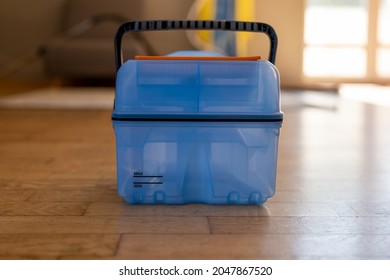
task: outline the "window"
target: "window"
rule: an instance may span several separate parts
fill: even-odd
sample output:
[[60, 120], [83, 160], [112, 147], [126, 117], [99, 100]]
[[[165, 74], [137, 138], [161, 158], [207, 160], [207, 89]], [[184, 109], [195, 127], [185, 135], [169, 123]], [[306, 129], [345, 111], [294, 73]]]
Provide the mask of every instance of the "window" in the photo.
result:
[[390, 77], [390, 33], [389, 29], [390, 25], [390, 0], [382, 0], [380, 4], [379, 16], [378, 25], [378, 42], [379, 44], [376, 65], [377, 63], [377, 72], [379, 76], [384, 77]]
[[376, 81], [390, 78], [390, 33], [387, 29], [390, 25], [390, 0], [307, 0], [305, 14], [304, 51], [303, 74], [308, 79], [343, 81]]

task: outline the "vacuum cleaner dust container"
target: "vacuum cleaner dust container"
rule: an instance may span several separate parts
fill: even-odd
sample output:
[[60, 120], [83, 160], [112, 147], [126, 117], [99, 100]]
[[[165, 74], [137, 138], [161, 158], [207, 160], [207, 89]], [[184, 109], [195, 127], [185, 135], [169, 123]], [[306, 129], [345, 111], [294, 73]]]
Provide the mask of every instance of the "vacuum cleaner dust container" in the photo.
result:
[[[117, 173], [118, 192], [128, 203], [155, 204], [178, 204], [191, 203], [228, 204], [261, 204], [274, 195], [277, 169], [278, 141], [283, 115], [280, 109], [280, 89], [279, 74], [273, 63], [275, 59], [277, 40], [274, 30], [267, 24], [261, 23], [226, 21], [145, 21], [125, 23], [119, 28], [115, 42], [117, 73], [115, 101], [112, 116], [116, 139]], [[269, 60], [262, 60], [257, 57], [227, 57], [214, 52], [196, 51], [177, 52], [167, 56], [155, 56], [140, 57], [122, 62], [121, 37], [128, 31], [134, 32], [171, 29], [215, 29], [266, 33], [271, 40]]]

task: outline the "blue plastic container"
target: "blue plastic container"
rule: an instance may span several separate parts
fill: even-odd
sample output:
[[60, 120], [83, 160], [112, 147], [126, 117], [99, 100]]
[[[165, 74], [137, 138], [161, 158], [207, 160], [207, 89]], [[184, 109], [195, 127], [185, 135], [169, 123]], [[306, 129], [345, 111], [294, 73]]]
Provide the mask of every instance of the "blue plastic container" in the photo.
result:
[[[214, 53], [198, 52], [185, 52], [185, 56], [198, 56], [198, 59], [180, 58], [183, 53], [173, 53], [174, 60], [157, 59], [147, 60], [129, 60], [124, 63], [119, 58], [116, 86], [115, 106], [112, 115], [116, 138], [118, 192], [128, 203], [167, 204], [178, 204], [196, 202], [216, 204], [261, 204], [274, 195], [275, 189], [279, 134], [283, 115], [280, 109], [280, 91], [278, 71], [271, 62], [263, 60], [205, 60], [208, 55], [218, 56]], [[154, 30], [150, 23], [143, 30]], [[130, 29], [128, 23], [125, 31], [117, 31], [122, 34]]]

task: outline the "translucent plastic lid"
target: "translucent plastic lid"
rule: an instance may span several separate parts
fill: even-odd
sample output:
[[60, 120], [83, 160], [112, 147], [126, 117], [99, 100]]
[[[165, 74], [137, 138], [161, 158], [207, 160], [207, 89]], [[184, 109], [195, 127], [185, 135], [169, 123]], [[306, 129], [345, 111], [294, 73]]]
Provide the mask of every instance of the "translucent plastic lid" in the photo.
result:
[[115, 106], [113, 118], [192, 118], [205, 119], [209, 118], [218, 119], [228, 118], [233, 119], [250, 119], [281, 120], [280, 104], [279, 75], [275, 67], [268, 61], [249, 59], [222, 59], [202, 59], [206, 54], [202, 52], [196, 52], [198, 59], [181, 59], [176, 55], [174, 59], [153, 59], [129, 60], [118, 70]]

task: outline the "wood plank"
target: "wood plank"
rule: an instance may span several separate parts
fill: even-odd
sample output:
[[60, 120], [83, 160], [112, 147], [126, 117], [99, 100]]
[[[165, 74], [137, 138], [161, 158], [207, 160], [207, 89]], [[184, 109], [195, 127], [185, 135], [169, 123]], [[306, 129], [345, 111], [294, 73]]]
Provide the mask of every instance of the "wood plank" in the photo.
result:
[[126, 234], [122, 237], [116, 258], [121, 259], [288, 259], [390, 259], [390, 235], [330, 235], [296, 234], [219, 234], [206, 235], [182, 234], [152, 235]]
[[349, 207], [341, 204], [311, 203], [267, 203], [261, 206], [253, 205], [211, 205], [199, 204], [177, 205], [130, 205], [125, 203], [105, 202], [92, 202], [86, 211], [86, 215], [105, 215], [144, 216], [201, 216], [205, 217], [210, 216], [216, 217], [225, 216], [339, 216], [356, 215], [356, 212]]
[[112, 216], [136, 216], [140, 217], [147, 216], [159, 216], [194, 217], [221, 216], [261, 216], [266, 215], [267, 208], [253, 205], [216, 205], [196, 204], [174, 205], [132, 205], [125, 202], [120, 203], [112, 202], [91, 202], [85, 214], [88, 216], [103, 215]]
[[223, 233], [238, 234], [255, 233], [292, 234], [317, 234], [321, 235], [336, 234], [374, 235], [383, 234], [390, 234], [390, 225], [388, 216], [380, 217], [210, 217], [209, 220], [212, 233]]
[[[308, 203], [362, 203], [378, 203], [382, 204], [390, 201], [390, 191], [385, 187], [388, 183], [376, 183], [378, 184], [373, 183], [373, 189], [368, 188], [365, 186], [358, 186], [363, 183], [355, 184], [355, 187], [350, 186], [350, 187], [343, 189], [342, 183], [338, 184], [337, 182], [328, 182], [329, 187], [328, 189], [322, 188], [320, 184], [316, 190], [317, 183], [312, 182], [310, 183], [301, 183], [301, 188], [286, 188], [285, 185], [279, 185], [276, 190], [275, 196], [270, 199], [269, 202], [285, 202]], [[341, 188], [337, 191], [337, 186]]]
[[251, 205], [212, 205], [198, 204], [176, 205], [131, 205], [124, 202], [120, 203], [114, 202], [91, 202], [85, 214], [93, 216], [97, 215], [118, 216], [116, 215], [127, 216], [187, 216], [220, 217], [233, 217], [237, 216], [246, 217], [268, 217], [331, 217], [380, 217], [390, 217], [390, 204], [386, 202], [380, 203], [361, 203], [329, 202], [325, 203], [311, 202], [275, 202], [271, 200], [267, 203], [261, 206]]
[[0, 178], [3, 180], [11, 180], [17, 178], [20, 180], [40, 180], [51, 179], [55, 180], [72, 178], [81, 180], [92, 179], [96, 179], [96, 174], [105, 174], [110, 173], [112, 178], [116, 177], [115, 162], [115, 152], [113, 148], [111, 152], [104, 155], [97, 152], [101, 149], [101, 145], [94, 145], [90, 143], [58, 143], [55, 145], [49, 145], [43, 142], [41, 143], [12, 143], [8, 144], [2, 148], [0, 146], [0, 154], [4, 160], [0, 165], [0, 171], [7, 169], [7, 171], [1, 173]]
[[120, 234], [46, 234], [48, 233], [32, 234], [27, 233], [23, 234], [6, 234], [0, 233], [0, 259], [57, 259], [64, 255], [76, 255], [80, 258], [87, 258], [91, 257], [100, 258], [106, 258], [114, 256], [120, 239]]
[[50, 202], [54, 201], [58, 202], [71, 201], [77, 201], [81, 202], [90, 201], [111, 201], [120, 203], [122, 200], [118, 194], [116, 190], [95, 186], [96, 187], [64, 188], [54, 188], [49, 190], [45, 189], [37, 191], [28, 198], [29, 201], [40, 202], [48, 201]]
[[88, 180], [82, 180], [70, 178], [65, 179], [61, 180], [57, 179], [37, 180], [18, 180], [14, 178], [13, 180], [2, 180], [0, 183], [0, 192], [4, 190], [11, 191], [20, 192], [24, 191], [32, 193], [33, 191], [40, 190], [50, 191], [58, 189], [65, 191], [71, 189], [78, 190], [89, 190], [96, 189], [107, 191], [117, 191], [116, 178], [106, 179], [102, 179], [96, 178]]
[[17, 234], [22, 233], [110, 233], [159, 233], [163, 234], [170, 233], [209, 233], [210, 231], [207, 218], [201, 217], [136, 217], [114, 216], [14, 216], [10, 217], [6, 216], [0, 216], [1, 233], [13, 233]]
[[87, 208], [88, 204], [87, 202], [0, 202], [0, 216], [64, 216], [80, 216], [84, 214]]
[[[0, 202], [18, 202], [27, 200], [27, 199], [33, 195], [35, 191], [34, 190], [22, 189], [3, 189], [1, 186], [0, 188]], [[1, 181], [0, 184], [1, 185]]]

